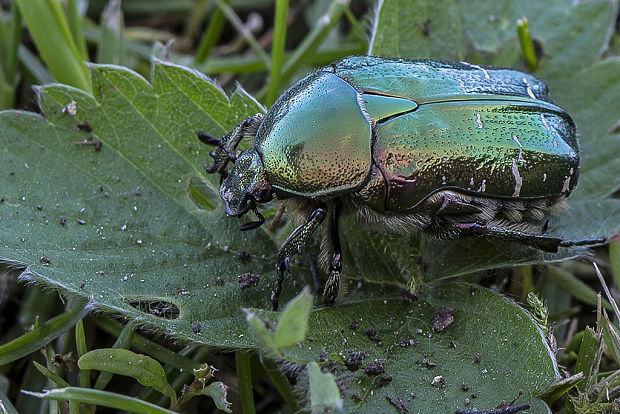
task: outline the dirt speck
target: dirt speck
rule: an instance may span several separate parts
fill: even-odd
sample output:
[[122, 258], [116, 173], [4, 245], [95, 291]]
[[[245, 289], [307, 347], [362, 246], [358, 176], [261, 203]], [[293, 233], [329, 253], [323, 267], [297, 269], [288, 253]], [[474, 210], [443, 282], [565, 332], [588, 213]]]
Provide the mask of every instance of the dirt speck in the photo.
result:
[[237, 277], [240, 289], [243, 290], [256, 286], [257, 286], [260, 280], [260, 277], [251, 273], [243, 273]]
[[454, 308], [445, 308], [436, 312], [433, 319], [433, 330], [437, 332], [441, 332], [454, 322]]

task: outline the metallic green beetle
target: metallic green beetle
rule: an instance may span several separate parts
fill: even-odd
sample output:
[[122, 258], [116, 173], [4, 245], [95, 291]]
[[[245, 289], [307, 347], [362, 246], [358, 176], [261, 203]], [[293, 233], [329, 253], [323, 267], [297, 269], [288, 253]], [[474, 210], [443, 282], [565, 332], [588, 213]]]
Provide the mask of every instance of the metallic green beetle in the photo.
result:
[[[596, 243], [602, 240], [569, 241], [543, 235], [545, 211], [561, 211], [565, 199], [577, 184], [579, 172], [579, 156], [574, 124], [569, 115], [550, 101], [546, 85], [535, 77], [515, 70], [486, 67], [465, 63], [451, 63], [426, 60], [412, 61], [364, 56], [345, 58], [303, 78], [280, 96], [264, 117], [257, 115], [243, 121], [220, 140], [199, 131], [201, 141], [219, 147], [210, 153], [215, 161], [206, 172], [222, 174], [220, 196], [225, 202], [227, 215], [239, 217], [252, 210], [259, 219], [241, 226], [242, 231], [256, 228], [265, 221], [256, 206], [275, 197], [286, 202], [302, 221], [278, 251], [276, 266], [278, 281], [272, 295], [273, 306], [276, 310], [282, 282], [292, 256], [298, 253], [323, 220], [328, 216], [329, 278], [324, 289], [324, 301], [331, 305], [337, 296], [342, 265], [338, 221], [341, 212], [355, 212], [362, 223], [402, 233], [420, 230], [433, 237], [453, 239], [471, 236], [491, 237], [529, 245], [548, 251], [557, 251], [559, 246]], [[236, 155], [237, 144], [246, 136], [253, 137], [253, 146]], [[235, 163], [233, 169], [227, 173], [228, 161]]]

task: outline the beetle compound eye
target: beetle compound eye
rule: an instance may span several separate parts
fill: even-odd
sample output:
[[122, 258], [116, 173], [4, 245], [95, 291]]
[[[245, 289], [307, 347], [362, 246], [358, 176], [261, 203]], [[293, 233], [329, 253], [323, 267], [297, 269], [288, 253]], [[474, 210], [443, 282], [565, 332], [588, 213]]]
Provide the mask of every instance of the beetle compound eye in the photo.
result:
[[270, 188], [262, 188], [257, 190], [252, 194], [252, 196], [256, 203], [265, 203], [270, 201], [273, 197], [273, 190]]

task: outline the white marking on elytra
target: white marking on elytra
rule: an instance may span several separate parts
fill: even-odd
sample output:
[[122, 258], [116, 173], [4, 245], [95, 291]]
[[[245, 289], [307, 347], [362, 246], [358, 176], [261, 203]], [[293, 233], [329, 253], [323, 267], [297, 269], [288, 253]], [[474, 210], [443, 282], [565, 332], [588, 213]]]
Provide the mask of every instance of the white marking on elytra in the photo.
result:
[[472, 67], [476, 68], [480, 70], [484, 73], [484, 76], [486, 79], [490, 79], [490, 77], [488, 73], [485, 68], [482, 67], [478, 65], [470, 64], [468, 64]]
[[445, 185], [446, 183], [446, 176], [442, 176], [442, 185]]
[[459, 79], [458, 78], [458, 82], [462, 90], [465, 90], [465, 84], [463, 80]]
[[486, 180], [484, 179], [483, 178], [482, 183], [480, 187], [477, 191], [481, 192], [485, 192], [486, 188]]
[[542, 122], [546, 130], [549, 131], [550, 129], [550, 128], [543, 113], [540, 114]]
[[483, 124], [481, 120], [481, 117], [479, 113], [476, 113], [476, 120], [477, 126], [480, 130], [481, 129], [483, 128]]
[[532, 99], [536, 99], [536, 97], [531, 89], [527, 80], [524, 76], [522, 79], [522, 80], [525, 85], [526, 85], [526, 89], [527, 93]]
[[543, 182], [545, 182], [547, 178], [547, 174], [545, 173], [543, 173]]
[[563, 193], [568, 191], [570, 186], [570, 181], [571, 179], [570, 174], [569, 176], [565, 176], [565, 181], [564, 179], [563, 187], [561, 191]]
[[470, 185], [473, 186], [474, 184], [474, 180], [473, 176], [470, 180]]
[[519, 172], [517, 164], [514, 158], [512, 158], [512, 172], [515, 179], [515, 188], [514, 192], [512, 196], [515, 197], [519, 197], [522, 185], [522, 179]]
[[517, 136], [513, 134], [512, 137], [513, 139], [517, 144], [519, 148], [518, 161], [520, 162], [524, 162], [525, 160], [523, 156], [523, 147], [519, 140], [518, 140]]

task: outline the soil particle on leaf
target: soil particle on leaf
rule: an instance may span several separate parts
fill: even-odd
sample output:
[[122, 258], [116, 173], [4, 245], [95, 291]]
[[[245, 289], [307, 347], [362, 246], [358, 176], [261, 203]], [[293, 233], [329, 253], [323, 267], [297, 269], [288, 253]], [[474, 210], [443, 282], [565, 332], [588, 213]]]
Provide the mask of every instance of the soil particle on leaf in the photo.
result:
[[36, 207], [40, 212], [43, 208], [43, 206], [39, 204], [39, 205], [36, 206]]
[[60, 217], [59, 222], [60, 224], [64, 226], [65, 224], [66, 226], [66, 220], [67, 222], [66, 218], [62, 217]]
[[43, 266], [49, 266], [51, 264], [51, 260], [46, 256], [42, 256], [40, 259], [40, 263], [41, 262]]
[[352, 321], [349, 326], [350, 329], [352, 330], [356, 329], [359, 325], [360, 324], [356, 321]]
[[92, 128], [86, 120], [84, 123], [78, 124], [77, 125], [78, 130], [88, 133], [92, 132]]
[[375, 330], [371, 328], [372, 329], [367, 329], [365, 332], [366, 334], [369, 338], [371, 340], [378, 343], [380, 345], [382, 345], [382, 338], [377, 334]]
[[375, 362], [374, 362], [370, 364], [365, 368], [364, 373], [369, 376], [375, 376], [383, 374], [385, 371], [384, 365], [384, 360], [380, 359], [376, 359]]
[[473, 363], [478, 364], [482, 363], [481, 362], [481, 355], [479, 354], [477, 354], [474, 356]]
[[87, 224], [86, 223], [86, 221], [82, 219], [78, 219], [76, 220], [78, 224], [83, 225]]
[[355, 402], [360, 402], [362, 401], [362, 397], [357, 393], [353, 393], [351, 396], [353, 400], [357, 401]]
[[257, 286], [260, 280], [260, 277], [251, 273], [243, 273], [237, 277], [240, 289], [243, 290], [256, 286]]
[[361, 351], [349, 350], [349, 356], [343, 361], [348, 370], [354, 372], [360, 369], [362, 364], [362, 360], [368, 355], [365, 351]]
[[453, 316], [454, 312], [454, 308], [445, 308], [436, 312], [433, 319], [433, 330], [437, 332], [441, 332], [454, 322], [454, 318]]
[[402, 340], [397, 344], [397, 346], [406, 348], [411, 346], [414, 345], [414, 341], [411, 339], [407, 338]]
[[439, 387], [441, 387], [445, 386], [446, 382], [445, 378], [443, 376], [439, 375], [437, 376], [435, 376], [431, 382], [431, 385]]
[[397, 409], [400, 414], [410, 414], [410, 412], [403, 400], [402, 397], [398, 396], [394, 399], [389, 396], [389, 393], [386, 397], [387, 401], [393, 406]]
[[200, 322], [195, 322], [193, 323], [192, 324], [192, 329], [194, 333], [199, 334], [201, 333], [201, 329], [202, 329]]
[[469, 386], [464, 383], [462, 383], [460, 389], [461, 387], [461, 390], [465, 392], [469, 390]]
[[225, 282], [224, 281], [221, 276], [217, 276], [216, 280], [216, 284], [219, 286], [223, 286]]
[[137, 186], [134, 192], [135, 195], [139, 197], [142, 195], [141, 187]]
[[324, 349], [323, 348], [320, 352], [319, 357], [319, 361], [322, 362], [326, 362], [328, 360], [328, 356], [326, 350]]
[[0, 203], [4, 202], [5, 201], [5, 197], [3, 196], [1, 197], [0, 198]]
[[422, 362], [424, 366], [428, 368], [434, 367], [437, 365], [427, 357], [425, 358], [424, 358]]
[[382, 376], [377, 383], [378, 387], [382, 387], [392, 382], [392, 376], [388, 375], [389, 376]]
[[245, 263], [246, 262], [250, 261], [252, 257], [251, 254], [243, 250], [239, 250], [241, 251], [238, 251], [237, 256], [240, 261]]

